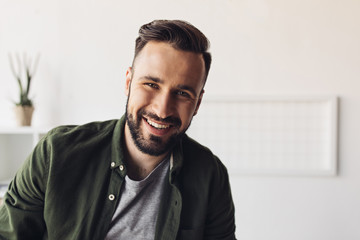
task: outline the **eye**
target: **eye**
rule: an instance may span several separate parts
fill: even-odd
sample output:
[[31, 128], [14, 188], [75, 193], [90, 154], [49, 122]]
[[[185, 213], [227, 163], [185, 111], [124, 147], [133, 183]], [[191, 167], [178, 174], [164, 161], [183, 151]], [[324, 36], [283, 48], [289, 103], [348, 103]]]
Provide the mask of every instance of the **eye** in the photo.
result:
[[145, 83], [145, 85], [151, 88], [158, 89], [159, 88], [157, 84], [153, 83]]
[[176, 94], [183, 97], [190, 97], [190, 96], [187, 92], [183, 91], [177, 91]]

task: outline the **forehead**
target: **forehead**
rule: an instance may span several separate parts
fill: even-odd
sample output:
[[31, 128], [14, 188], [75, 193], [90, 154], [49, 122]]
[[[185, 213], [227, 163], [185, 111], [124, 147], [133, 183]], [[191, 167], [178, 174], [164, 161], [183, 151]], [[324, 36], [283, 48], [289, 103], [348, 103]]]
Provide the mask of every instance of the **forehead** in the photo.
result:
[[205, 65], [202, 54], [179, 50], [174, 48], [169, 43], [151, 41], [145, 45], [134, 61], [134, 77], [141, 77], [145, 75], [150, 75], [161, 79], [164, 81], [176, 82], [179, 84], [184, 84], [201, 85], [201, 89], [203, 87], [205, 80]]

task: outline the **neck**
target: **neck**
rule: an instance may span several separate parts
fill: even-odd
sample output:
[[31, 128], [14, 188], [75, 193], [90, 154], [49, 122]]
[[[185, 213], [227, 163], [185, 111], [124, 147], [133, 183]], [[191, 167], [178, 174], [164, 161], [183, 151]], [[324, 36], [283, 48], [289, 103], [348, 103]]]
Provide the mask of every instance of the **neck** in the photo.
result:
[[127, 123], [125, 125], [124, 137], [125, 143], [125, 151], [127, 170], [128, 176], [133, 180], [141, 180], [147, 177], [156, 167], [166, 156], [170, 152], [167, 152], [159, 156], [154, 156], [144, 153], [138, 149], [133, 140]]

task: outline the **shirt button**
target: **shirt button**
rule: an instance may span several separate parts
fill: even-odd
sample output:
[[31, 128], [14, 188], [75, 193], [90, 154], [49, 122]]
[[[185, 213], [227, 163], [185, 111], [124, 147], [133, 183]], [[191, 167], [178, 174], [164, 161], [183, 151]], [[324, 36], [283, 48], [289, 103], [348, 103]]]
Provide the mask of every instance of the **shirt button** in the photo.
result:
[[119, 168], [122, 172], [124, 170], [124, 166], [122, 165], [120, 165]]
[[109, 200], [112, 201], [115, 199], [115, 196], [112, 194], [109, 195]]
[[116, 163], [115, 165], [115, 162], [111, 162], [111, 167], [115, 167]]

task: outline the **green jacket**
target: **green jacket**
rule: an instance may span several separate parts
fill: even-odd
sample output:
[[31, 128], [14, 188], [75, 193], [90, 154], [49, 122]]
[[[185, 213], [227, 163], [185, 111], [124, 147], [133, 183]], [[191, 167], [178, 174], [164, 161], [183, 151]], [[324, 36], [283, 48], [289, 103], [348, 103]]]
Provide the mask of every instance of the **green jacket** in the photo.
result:
[[[119, 199], [120, 190], [126, 174], [126, 168], [124, 164], [123, 143], [123, 130], [125, 122], [123, 119], [91, 123], [81, 126], [64, 126], [53, 129], [40, 141], [10, 184], [9, 190], [5, 196], [4, 203], [0, 210], [0, 239], [40, 239], [63, 240], [72, 239], [77, 240], [104, 239], [107, 233]], [[234, 207], [229, 184], [227, 170], [217, 157], [206, 148], [186, 136], [173, 150], [173, 159], [168, 181], [158, 216], [155, 239], [171, 240], [176, 239], [196, 240], [205, 239], [235, 239]]]

